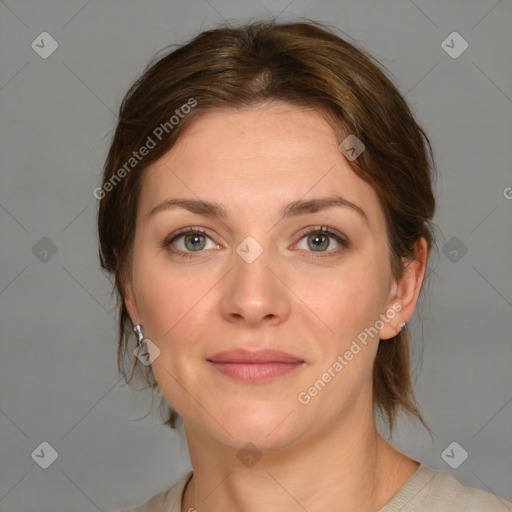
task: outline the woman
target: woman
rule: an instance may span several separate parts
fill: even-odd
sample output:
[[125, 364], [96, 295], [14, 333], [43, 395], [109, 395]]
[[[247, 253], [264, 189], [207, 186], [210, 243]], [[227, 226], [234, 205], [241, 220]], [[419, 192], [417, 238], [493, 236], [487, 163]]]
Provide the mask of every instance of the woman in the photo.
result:
[[279, 24], [258, 22], [241, 28], [221, 28], [206, 32], [151, 65], [127, 93], [105, 167], [98, 218], [101, 265], [113, 274], [120, 303], [119, 366], [126, 377], [125, 355], [132, 355], [131, 379], [136, 368], [170, 405], [167, 423], [173, 429], [181, 416], [194, 469], [168, 491], [164, 491], [133, 511], [282, 511], [294, 510], [391, 511], [506, 510], [507, 502], [485, 491], [466, 487], [447, 473], [429, 468], [396, 449], [376, 430], [375, 415], [381, 414], [391, 430], [401, 409], [426, 425], [415, 402], [409, 371], [409, 343], [406, 323], [414, 312], [423, 283], [433, 236], [433, 159], [429, 140], [395, 87], [369, 56], [316, 23]]

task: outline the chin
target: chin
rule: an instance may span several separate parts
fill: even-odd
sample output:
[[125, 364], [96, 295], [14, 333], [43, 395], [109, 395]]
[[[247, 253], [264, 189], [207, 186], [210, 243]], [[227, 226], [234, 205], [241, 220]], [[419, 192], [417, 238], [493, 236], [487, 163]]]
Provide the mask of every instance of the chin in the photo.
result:
[[215, 422], [209, 424], [216, 432], [212, 432], [212, 437], [218, 437], [221, 442], [238, 449], [250, 442], [257, 446], [260, 450], [277, 448], [289, 444], [293, 436], [294, 425], [298, 417], [292, 406], [287, 406], [281, 403], [244, 401], [243, 405], [235, 404], [228, 408], [219, 408], [219, 418], [223, 418], [220, 426]]

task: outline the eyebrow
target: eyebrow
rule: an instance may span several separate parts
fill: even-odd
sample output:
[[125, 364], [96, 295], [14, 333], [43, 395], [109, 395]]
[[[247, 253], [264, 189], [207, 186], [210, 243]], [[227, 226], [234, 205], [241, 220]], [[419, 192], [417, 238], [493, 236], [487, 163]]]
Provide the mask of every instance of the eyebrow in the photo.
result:
[[342, 197], [329, 197], [325, 198], [320, 198], [308, 200], [299, 200], [291, 203], [284, 208], [282, 212], [282, 217], [289, 217], [309, 213], [314, 213], [318, 211], [337, 206], [349, 208], [356, 212], [363, 217], [366, 223], [369, 224], [369, 219], [366, 213], [362, 208]]
[[[345, 207], [357, 212], [369, 225], [369, 220], [367, 214], [362, 208], [342, 197], [328, 197], [305, 200], [301, 200], [295, 201], [285, 206], [280, 212], [282, 217], [291, 217], [310, 213], [314, 213], [332, 207]], [[149, 212], [148, 217], [152, 216], [158, 212], [176, 208], [182, 208], [194, 213], [224, 219], [228, 217], [226, 209], [221, 205], [217, 203], [196, 199], [188, 199], [170, 198], [158, 204]]]

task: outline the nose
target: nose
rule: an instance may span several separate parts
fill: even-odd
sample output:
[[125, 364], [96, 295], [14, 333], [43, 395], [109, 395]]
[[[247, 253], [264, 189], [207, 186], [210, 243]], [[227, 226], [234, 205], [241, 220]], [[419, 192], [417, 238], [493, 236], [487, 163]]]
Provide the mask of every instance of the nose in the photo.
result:
[[256, 260], [249, 263], [235, 253], [234, 258], [234, 266], [223, 281], [222, 296], [220, 302], [221, 314], [226, 321], [254, 327], [260, 325], [277, 325], [285, 321], [289, 316], [291, 308], [290, 299], [290, 294], [277, 270], [268, 251], [264, 251]]

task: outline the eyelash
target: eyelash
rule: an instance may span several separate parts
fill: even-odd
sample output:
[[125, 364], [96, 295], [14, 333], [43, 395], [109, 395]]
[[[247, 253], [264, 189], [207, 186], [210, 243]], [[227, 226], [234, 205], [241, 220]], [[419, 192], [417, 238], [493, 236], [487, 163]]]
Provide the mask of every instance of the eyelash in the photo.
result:
[[305, 251], [310, 255], [307, 257], [316, 258], [324, 258], [339, 254], [341, 252], [351, 247], [351, 243], [346, 237], [335, 231], [326, 226], [319, 226], [311, 228], [306, 228], [301, 231], [299, 241], [308, 236], [315, 234], [323, 234], [327, 235], [332, 238], [341, 245], [341, 249], [326, 251]]
[[[316, 227], [303, 229], [300, 233], [300, 237], [299, 241], [308, 236], [315, 234], [324, 234], [328, 235], [334, 239], [342, 246], [342, 249], [326, 251], [303, 251], [311, 254], [307, 257], [316, 258], [323, 258], [331, 256], [351, 247], [351, 243], [347, 238], [325, 226], [318, 226]], [[195, 227], [189, 227], [182, 229], [168, 237], [162, 242], [161, 246], [180, 257], [191, 259], [195, 257], [194, 252], [204, 252], [202, 251], [183, 251], [170, 249], [171, 245], [178, 239], [188, 234], [201, 234], [211, 239], [204, 229]]]

